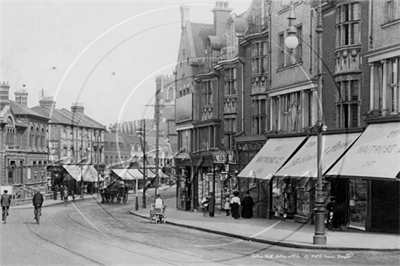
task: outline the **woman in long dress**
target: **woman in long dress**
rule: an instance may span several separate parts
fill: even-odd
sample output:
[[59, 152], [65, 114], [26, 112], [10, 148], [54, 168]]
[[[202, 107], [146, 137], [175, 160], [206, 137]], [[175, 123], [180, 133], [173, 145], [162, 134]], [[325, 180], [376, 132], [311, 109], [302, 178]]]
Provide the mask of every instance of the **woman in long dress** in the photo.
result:
[[231, 200], [231, 204], [232, 216], [233, 217], [236, 219], [238, 219], [240, 217], [239, 210], [241, 204], [240, 199], [238, 196], [240, 194], [236, 191], [232, 194], [234, 194], [234, 196]]
[[242, 201], [242, 217], [245, 218], [249, 218], [253, 217], [253, 210], [254, 202], [249, 193], [250, 192], [247, 192], [245, 197]]

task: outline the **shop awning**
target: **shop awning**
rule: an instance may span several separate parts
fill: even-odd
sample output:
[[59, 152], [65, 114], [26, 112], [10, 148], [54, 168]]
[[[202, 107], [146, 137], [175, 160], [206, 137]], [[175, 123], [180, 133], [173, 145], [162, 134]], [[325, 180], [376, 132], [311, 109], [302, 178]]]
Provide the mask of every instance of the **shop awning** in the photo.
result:
[[104, 181], [104, 178], [100, 177], [102, 176], [99, 176], [95, 168], [91, 165], [85, 165], [82, 167], [83, 171], [83, 180], [86, 182], [97, 182], [99, 177], [100, 180], [98, 181]]
[[[288, 176], [293, 177], [306, 177], [317, 178], [317, 136], [311, 136], [295, 155], [273, 176], [282, 177]], [[340, 157], [357, 139], [361, 133], [353, 133], [349, 134], [322, 135], [322, 152], [321, 156], [322, 166], [322, 174], [332, 166]]]
[[[166, 178], [169, 176], [167, 175], [160, 169], [158, 171], [158, 177], [161, 178]], [[155, 177], [155, 173], [154, 173], [151, 171], [148, 172], [148, 176], [149, 178], [153, 178]]]
[[80, 181], [81, 179], [81, 170], [79, 166], [75, 165], [63, 165], [63, 166], [68, 172], [76, 181]]
[[294, 137], [292, 138], [271, 138], [265, 143], [263, 147], [246, 167], [239, 173], [238, 177], [244, 177], [270, 180], [273, 176], [298, 147], [305, 139], [305, 137]]
[[140, 179], [143, 178], [143, 174], [137, 169], [112, 169], [112, 171], [122, 179], [125, 180], [136, 180], [136, 178]]
[[357, 177], [361, 178], [394, 179], [399, 178], [400, 166], [400, 122], [394, 122], [392, 123], [388, 123], [370, 124], [346, 154], [335, 165], [332, 169], [328, 171], [327, 175], [347, 177]]

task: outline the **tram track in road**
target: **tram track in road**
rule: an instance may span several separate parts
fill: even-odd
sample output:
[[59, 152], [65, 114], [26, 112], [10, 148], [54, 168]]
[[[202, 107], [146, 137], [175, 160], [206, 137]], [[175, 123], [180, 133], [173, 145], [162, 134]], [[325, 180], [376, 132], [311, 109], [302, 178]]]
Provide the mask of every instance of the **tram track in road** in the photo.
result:
[[[58, 223], [52, 214], [52, 220], [57, 226], [70, 233], [90, 240], [96, 242], [122, 250], [126, 252], [130, 253], [149, 259], [164, 263], [169, 265], [180, 266], [187, 265], [188, 262], [182, 262], [185, 264], [179, 264], [166, 260], [151, 256], [129, 249], [125, 247], [121, 247], [122, 243], [113, 238], [121, 238], [125, 240], [128, 240], [135, 243], [140, 244], [146, 245], [146, 243], [119, 236], [116, 236], [112, 234], [108, 233], [101, 232], [98, 230], [93, 229], [93, 227], [86, 226], [79, 222], [78, 222], [70, 217], [71, 211], [67, 215], [68, 219], [74, 223], [84, 228], [100, 233], [110, 239], [117, 242], [116, 244], [112, 244], [112, 243], [97, 239], [93, 237], [85, 235], [79, 232], [70, 229]], [[150, 245], [151, 247], [156, 248], [161, 248], [154, 245]], [[166, 250], [163, 247], [162, 250]]]
[[[115, 241], [119, 240], [148, 246], [153, 248], [157, 248], [166, 251], [172, 252], [180, 255], [184, 255], [197, 258], [200, 260], [205, 260], [203, 256], [199, 256], [195, 254], [187, 252], [177, 251], [161, 245], [150, 244], [146, 242], [137, 240], [120, 235], [116, 235], [111, 233], [105, 233], [98, 230], [93, 226], [87, 225], [88, 223], [84, 224], [71, 217], [71, 212], [67, 213], [67, 218], [72, 222], [87, 230], [95, 231], [102, 234]], [[119, 210], [127, 207], [117, 207], [110, 210], [106, 210], [102, 205], [100, 210], [104, 210], [106, 214], [112, 217], [112, 221], [123, 227], [136, 234], [144, 234], [145, 232], [137, 230], [116, 218], [111, 212]], [[267, 250], [273, 246], [269, 246], [249, 253], [243, 253], [238, 256], [231, 257], [231, 258], [216, 260], [209, 260], [210, 263], [222, 263], [230, 261], [233, 261], [244, 258], [249, 258], [253, 255]], [[100, 222], [105, 225], [104, 221], [91, 214], [95, 213], [100, 211], [96, 209], [88, 212], [88, 216]], [[283, 265], [296, 265], [287, 261], [277, 260], [273, 260], [275, 263]], [[81, 234], [70, 229], [65, 228], [59, 224], [57, 225], [63, 228], [63, 229], [75, 234], [82, 236]], [[105, 244], [110, 245], [109, 243], [104, 243], [103, 241], [89, 237], [89, 239]], [[128, 250], [119, 246], [111, 245], [114, 247], [120, 248], [126, 251], [131, 252], [131, 250]], [[178, 263], [184, 263], [185, 266], [190, 262], [186, 261], [179, 261]], [[133, 251], [133, 253], [142, 255], [144, 254], [138, 253]], [[226, 243], [222, 245], [219, 247], [227, 246]], [[238, 244], [237, 241], [231, 243], [234, 244]], [[146, 257], [153, 258], [153, 257], [146, 255]], [[199, 261], [195, 264], [203, 263]], [[214, 248], [219, 245], [213, 245]], [[124, 244], [119, 242], [119, 245]], [[179, 264], [172, 264], [175, 265], [181, 265]], [[194, 263], [192, 260], [190, 263]], [[53, 222], [57, 223], [56, 221]]]
[[31, 233], [32, 233], [37, 237], [50, 244], [58, 247], [64, 250], [82, 258], [93, 263], [97, 265], [106, 266], [106, 264], [104, 264], [75, 251], [67, 247], [61, 245], [57, 243], [56, 242], [46, 238], [41, 235], [34, 230], [33, 229], [29, 223], [31, 216], [28, 216], [26, 223], [27, 227]]

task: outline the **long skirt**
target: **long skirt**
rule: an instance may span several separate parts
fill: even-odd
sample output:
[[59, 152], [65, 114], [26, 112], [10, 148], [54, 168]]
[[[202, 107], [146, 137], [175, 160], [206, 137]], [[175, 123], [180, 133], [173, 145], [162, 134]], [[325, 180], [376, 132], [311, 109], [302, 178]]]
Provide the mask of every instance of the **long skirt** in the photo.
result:
[[232, 212], [232, 217], [235, 217], [233, 218], [238, 219], [240, 217], [239, 210], [239, 204], [237, 203], [233, 203], [231, 208]]

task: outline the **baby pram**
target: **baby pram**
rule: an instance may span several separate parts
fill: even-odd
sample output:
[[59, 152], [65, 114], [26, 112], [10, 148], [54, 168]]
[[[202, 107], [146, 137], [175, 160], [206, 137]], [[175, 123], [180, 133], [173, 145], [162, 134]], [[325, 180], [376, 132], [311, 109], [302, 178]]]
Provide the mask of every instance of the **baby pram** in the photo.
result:
[[166, 221], [166, 206], [164, 205], [160, 208], [161, 207], [156, 208], [154, 203], [153, 205], [152, 203], [150, 211], [150, 223], [165, 223]]

